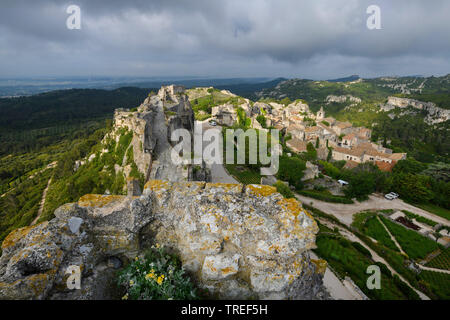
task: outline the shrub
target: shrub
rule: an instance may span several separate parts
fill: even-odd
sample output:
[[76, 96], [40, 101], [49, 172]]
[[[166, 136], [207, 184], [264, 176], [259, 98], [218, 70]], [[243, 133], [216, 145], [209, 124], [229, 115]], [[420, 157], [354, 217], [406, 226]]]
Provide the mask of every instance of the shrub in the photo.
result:
[[294, 194], [286, 184], [280, 181], [278, 181], [272, 186], [276, 187], [278, 193], [279, 192], [284, 197], [288, 199], [290, 198], [294, 198]]
[[141, 300], [165, 300], [198, 299], [197, 293], [191, 281], [186, 275], [179, 259], [173, 255], [167, 254], [163, 248], [158, 245], [155, 246], [141, 258], [136, 257], [129, 265], [119, 272], [117, 281], [120, 286], [125, 287], [126, 293], [122, 299]]
[[302, 180], [306, 166], [305, 162], [296, 157], [288, 157], [284, 155], [280, 157], [279, 170], [277, 174], [278, 179], [284, 181], [288, 181], [290, 185], [293, 185], [299, 191], [303, 186]]
[[264, 116], [265, 115], [258, 115], [256, 118], [256, 119], [260, 124], [263, 128], [267, 128], [266, 119]]
[[372, 258], [372, 256], [369, 250], [368, 250], [363, 246], [360, 243], [356, 242], [352, 242], [353, 247], [356, 249], [365, 256], [369, 258]]
[[335, 179], [339, 179], [341, 175], [340, 170], [332, 164], [328, 162], [323, 161], [319, 161], [319, 164], [323, 167], [325, 174]]

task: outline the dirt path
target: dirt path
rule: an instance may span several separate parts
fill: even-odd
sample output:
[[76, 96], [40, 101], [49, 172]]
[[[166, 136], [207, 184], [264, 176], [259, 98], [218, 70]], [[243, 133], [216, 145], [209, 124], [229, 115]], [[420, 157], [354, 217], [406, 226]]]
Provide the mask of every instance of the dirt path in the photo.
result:
[[34, 219], [30, 225], [35, 225], [41, 216], [43, 211], [47, 194], [48, 190], [52, 180], [52, 178], [50, 178], [46, 187], [43, 192], [42, 199], [40, 203], [40, 206], [38, 210], [38, 213], [35, 219]]
[[[238, 184], [239, 182], [233, 177], [228, 173], [222, 164], [212, 164], [206, 166], [211, 169], [211, 182], [216, 183], [225, 183]], [[207, 120], [202, 122], [198, 122], [202, 124], [203, 132], [204, 134], [205, 130], [212, 129], [216, 129], [221, 130], [221, 126], [210, 126]], [[208, 146], [209, 142], [205, 142], [204, 144], [203, 142], [203, 149], [204, 149]], [[219, 159], [223, 159], [223, 155], [221, 154]], [[207, 160], [209, 159], [205, 159], [203, 160]]]
[[450, 226], [450, 221], [446, 219], [430, 213], [424, 210], [406, 203], [399, 199], [392, 200], [392, 201], [385, 199], [382, 195], [376, 194], [369, 195], [369, 200], [362, 202], [356, 202], [353, 204], [345, 204], [331, 203], [318, 200], [300, 195], [296, 195], [297, 199], [304, 203], [310, 205], [312, 202], [312, 206], [320, 210], [333, 215], [349, 227], [353, 220], [353, 215], [359, 212], [367, 210], [381, 210], [385, 209], [402, 210], [406, 210], [439, 223], [443, 225]]
[[380, 262], [386, 265], [389, 270], [395, 275], [398, 275], [400, 279], [408, 285], [412, 289], [417, 293], [422, 300], [430, 300], [430, 298], [418, 290], [411, 286], [407, 280], [403, 278], [400, 274], [393, 269], [385, 259], [380, 256], [355, 235], [347, 230], [327, 220], [321, 219], [316, 219], [320, 222], [328, 227], [333, 229], [338, 227], [339, 233], [349, 240], [353, 242], [358, 242], [370, 252], [372, 256], [372, 259], [376, 262]]
[[[47, 165], [47, 166], [36, 173], [29, 176], [28, 179], [32, 179], [37, 175], [42, 173], [48, 169], [52, 169], [56, 167], [57, 163], [57, 161], [55, 161], [51, 163]], [[3, 194], [0, 197], [3, 197], [7, 195], [7, 194], [15, 189], [15, 187], [7, 191]]]
[[387, 232], [391, 239], [395, 244], [401, 253], [407, 256], [407, 255], [403, 250], [399, 243], [397, 242], [396, 238], [392, 235], [388, 229], [379, 217], [378, 214], [376, 217], [380, 223], [384, 228], [386, 232]]
[[450, 271], [448, 270], [432, 268], [421, 265], [422, 264], [417, 264], [421, 270], [422, 269], [428, 271], [439, 272], [441, 273], [450, 274]]

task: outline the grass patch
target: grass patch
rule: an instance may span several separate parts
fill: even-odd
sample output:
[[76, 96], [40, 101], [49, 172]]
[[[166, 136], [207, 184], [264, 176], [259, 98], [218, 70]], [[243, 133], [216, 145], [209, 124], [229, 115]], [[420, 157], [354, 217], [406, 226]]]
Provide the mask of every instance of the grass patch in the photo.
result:
[[450, 270], [450, 248], [446, 248], [448, 249], [443, 250], [439, 255], [435, 257], [426, 264], [427, 267], [435, 268], [439, 269]]
[[402, 248], [408, 255], [412, 259], [416, 260], [419, 259], [423, 259], [430, 253], [434, 251], [440, 247], [436, 242], [421, 235], [414, 231], [406, 229], [406, 228], [397, 224], [382, 216], [380, 217], [393, 236], [394, 236]]
[[253, 170], [249, 168], [242, 165], [224, 164], [226, 165], [224, 165], [229, 174], [230, 174], [237, 180], [241, 183], [246, 184], [260, 184], [261, 178], [259, 171]]
[[378, 243], [386, 247], [395, 251], [399, 251], [397, 247], [388, 234], [377, 218], [377, 214], [370, 212], [362, 212], [354, 215], [354, 221], [351, 226], [353, 226], [366, 235], [378, 241]]
[[444, 273], [429, 271], [422, 271], [419, 275], [420, 279], [428, 284], [428, 288], [431, 289], [435, 299], [448, 300], [450, 299], [450, 275]]
[[335, 203], [350, 204], [354, 204], [353, 200], [340, 196], [336, 196], [321, 191], [309, 190], [300, 190], [302, 191], [298, 191], [298, 193], [304, 196], [308, 197], [327, 202]]
[[450, 210], [447, 209], [442, 207], [437, 206], [433, 204], [428, 204], [430, 203], [426, 204], [415, 204], [415, 206], [434, 214], [444, 218], [448, 220], [450, 220]]
[[324, 234], [319, 234], [316, 240], [317, 248], [314, 250], [319, 256], [327, 261], [331, 267], [338, 275], [342, 279], [349, 276], [355, 283], [370, 299], [381, 300], [393, 300], [418, 299], [409, 287], [402, 286], [403, 282], [397, 282], [386, 267], [380, 267], [381, 271], [381, 289], [377, 290], [369, 290], [366, 285], [368, 275], [366, 273], [368, 266], [377, 264], [372, 259], [367, 256], [367, 252], [363, 252], [358, 248], [362, 245], [354, 245], [351, 241], [339, 236]]

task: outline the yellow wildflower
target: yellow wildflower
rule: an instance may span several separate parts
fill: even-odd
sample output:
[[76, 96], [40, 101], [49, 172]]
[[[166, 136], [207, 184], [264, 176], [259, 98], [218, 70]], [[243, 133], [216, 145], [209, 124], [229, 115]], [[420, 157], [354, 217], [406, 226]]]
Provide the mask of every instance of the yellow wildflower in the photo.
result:
[[161, 285], [164, 280], [164, 277], [166, 276], [162, 275], [158, 277], [156, 281], [157, 281], [158, 285]]
[[159, 248], [160, 246], [160, 244], [158, 243], [156, 243], [156, 248]]
[[129, 281], [130, 286], [133, 286], [134, 285], [134, 281], [132, 280]]
[[128, 300], [128, 293], [126, 293], [122, 298], [122, 300]]
[[[153, 279], [155, 278], [155, 276], [154, 272], [150, 271], [150, 273], [148, 273], [145, 277], [146, 280]], [[153, 268], [152, 270], [154, 271]]]

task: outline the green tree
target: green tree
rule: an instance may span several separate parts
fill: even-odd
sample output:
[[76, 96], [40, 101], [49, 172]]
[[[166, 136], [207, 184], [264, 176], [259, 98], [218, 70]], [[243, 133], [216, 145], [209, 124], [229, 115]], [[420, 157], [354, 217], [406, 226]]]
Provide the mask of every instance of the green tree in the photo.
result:
[[300, 159], [296, 157], [289, 157], [282, 155], [280, 159], [279, 169], [277, 175], [278, 179], [284, 181], [288, 181], [290, 185], [292, 185], [298, 190], [302, 189], [303, 185], [302, 180], [306, 166], [305, 162]]

